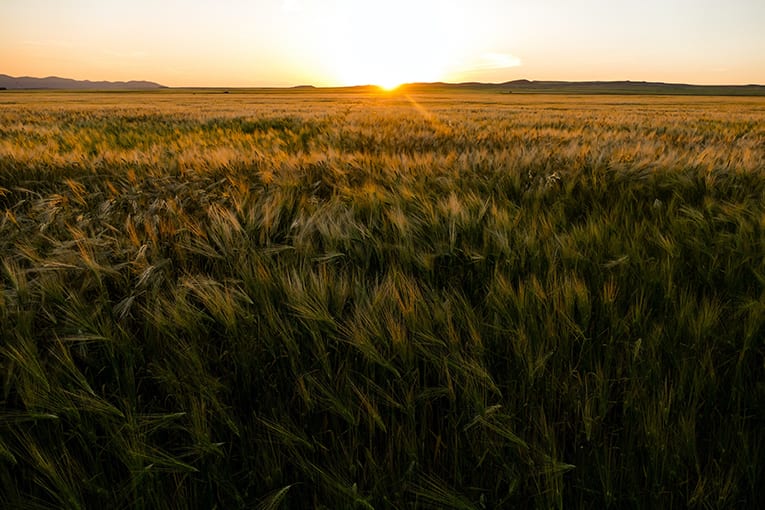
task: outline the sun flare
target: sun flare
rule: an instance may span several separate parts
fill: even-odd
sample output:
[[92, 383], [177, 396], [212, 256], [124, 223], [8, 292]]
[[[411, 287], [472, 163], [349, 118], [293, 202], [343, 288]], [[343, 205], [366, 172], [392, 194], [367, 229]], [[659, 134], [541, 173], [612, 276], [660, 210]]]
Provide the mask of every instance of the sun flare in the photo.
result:
[[385, 91], [392, 92], [403, 84], [403, 82], [396, 80], [383, 80], [375, 84]]
[[[449, 8], [449, 3], [421, 2], [415, 3], [398, 0], [388, 0], [384, 8], [363, 2], [345, 2], [343, 14], [334, 20], [329, 39], [331, 60], [330, 66], [339, 81], [347, 85], [375, 84], [386, 90], [392, 90], [404, 83], [442, 80], [454, 58], [455, 49], [459, 43], [458, 17], [455, 10]], [[368, 20], [376, 20], [371, 25]]]
[[444, 75], [444, 65], [447, 58], [438, 48], [432, 48], [408, 39], [403, 39], [388, 41], [368, 40], [362, 45], [345, 47], [342, 51], [335, 52], [337, 73], [340, 80], [349, 85], [374, 84], [391, 90], [403, 83], [419, 81], [437, 81]]

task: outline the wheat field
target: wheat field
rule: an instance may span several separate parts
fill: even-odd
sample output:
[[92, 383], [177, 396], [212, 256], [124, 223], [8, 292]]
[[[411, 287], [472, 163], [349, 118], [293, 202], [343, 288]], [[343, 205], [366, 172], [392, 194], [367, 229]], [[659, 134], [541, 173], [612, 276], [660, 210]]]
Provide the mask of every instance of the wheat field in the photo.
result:
[[765, 102], [764, 98], [510, 95], [466, 93], [413, 95], [368, 92], [199, 90], [134, 93], [1, 92], [0, 114], [0, 506], [7, 508], [460, 508], [741, 508], [763, 503], [765, 472]]

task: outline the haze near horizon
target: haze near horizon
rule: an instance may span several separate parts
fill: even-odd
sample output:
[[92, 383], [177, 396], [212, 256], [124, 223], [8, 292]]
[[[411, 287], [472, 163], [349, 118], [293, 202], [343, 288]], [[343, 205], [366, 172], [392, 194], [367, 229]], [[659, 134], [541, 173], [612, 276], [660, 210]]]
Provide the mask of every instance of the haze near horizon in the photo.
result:
[[597, 0], [566, 2], [560, 0], [503, 2], [496, 0], [389, 0], [385, 2], [341, 0], [200, 0], [193, 2], [142, 0], [121, 4], [84, 0], [62, 3], [50, 0], [6, 0], [0, 8], [0, 73], [18, 76], [52, 76], [109, 81], [150, 80], [170, 86], [291, 86], [305, 84], [322, 86], [376, 84], [391, 87], [403, 82], [430, 81], [469, 81], [500, 82], [524, 78], [539, 80], [624, 80], [708, 84], [765, 84], [765, 2], [750, 0], [713, 1], [649, 0], [638, 5]]

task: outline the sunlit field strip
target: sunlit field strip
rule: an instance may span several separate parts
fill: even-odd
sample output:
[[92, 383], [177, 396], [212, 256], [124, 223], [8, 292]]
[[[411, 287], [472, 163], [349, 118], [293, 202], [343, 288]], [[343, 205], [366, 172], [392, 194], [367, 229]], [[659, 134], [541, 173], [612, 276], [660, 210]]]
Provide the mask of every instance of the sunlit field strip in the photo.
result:
[[763, 498], [760, 481], [765, 478], [765, 101], [761, 99], [492, 94], [274, 93], [203, 91], [113, 94], [32, 92], [0, 94], [0, 365], [3, 374], [0, 413], [0, 503], [6, 506], [89, 508], [105, 504], [151, 508], [199, 507], [288, 508], [712, 507], [752, 506]]

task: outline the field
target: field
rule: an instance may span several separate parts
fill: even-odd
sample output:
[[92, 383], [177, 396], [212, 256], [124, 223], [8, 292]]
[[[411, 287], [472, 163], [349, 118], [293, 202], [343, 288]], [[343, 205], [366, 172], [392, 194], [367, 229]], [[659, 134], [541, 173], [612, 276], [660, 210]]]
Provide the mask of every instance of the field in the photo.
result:
[[765, 500], [765, 229], [765, 98], [436, 94], [204, 91], [123, 93], [1, 92], [0, 105], [0, 506], [7, 508], [564, 508], [753, 508]]

